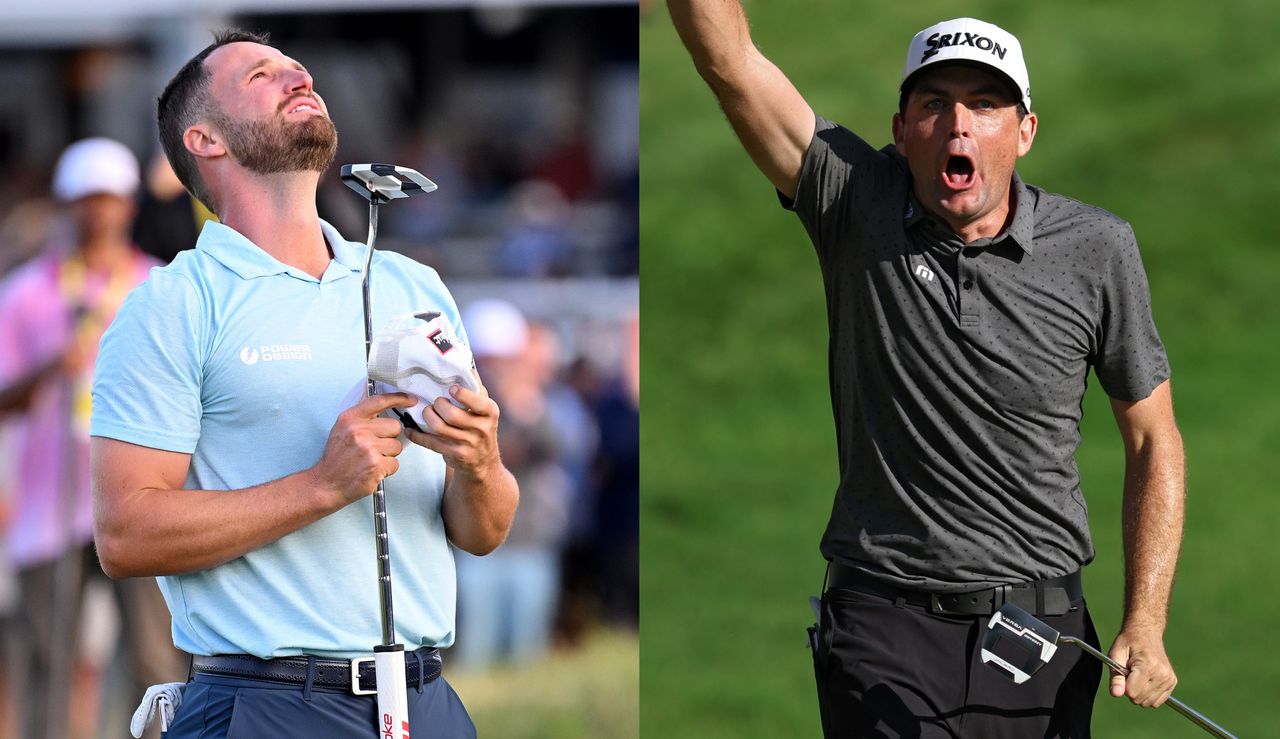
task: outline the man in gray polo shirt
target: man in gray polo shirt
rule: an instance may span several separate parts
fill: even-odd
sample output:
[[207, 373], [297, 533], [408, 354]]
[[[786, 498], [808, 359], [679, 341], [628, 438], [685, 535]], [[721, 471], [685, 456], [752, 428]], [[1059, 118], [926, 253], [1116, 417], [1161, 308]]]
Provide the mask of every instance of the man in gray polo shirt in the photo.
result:
[[1124, 623], [1109, 652], [1131, 672], [1111, 677], [1111, 693], [1144, 706], [1159, 706], [1177, 683], [1163, 646], [1163, 633], [1183, 522], [1184, 454], [1172, 411], [1168, 362], [1152, 319], [1148, 288], [1132, 229], [1113, 214], [1025, 184], [1014, 165], [1031, 148], [1038, 126], [1019, 40], [994, 25], [967, 18], [942, 22], [917, 34], [909, 47], [891, 145], [878, 151], [854, 134], [814, 114], [786, 77], [753, 46], [741, 7], [734, 0], [668, 0], [675, 26], [749, 154], [804, 224], [817, 251], [826, 287], [830, 335], [829, 367], [841, 478], [821, 549], [831, 568], [813, 650], [823, 724], [827, 736], [1087, 736], [1100, 669], [1092, 660], [1064, 654], [1027, 684], [1016, 686], [979, 664], [980, 633], [993, 609], [1014, 601], [1063, 632], [1098, 641], [1080, 589], [1079, 569], [1094, 558], [1076, 464], [1082, 398], [1091, 366], [1111, 401], [1127, 454], [1124, 511], [1126, 578]]

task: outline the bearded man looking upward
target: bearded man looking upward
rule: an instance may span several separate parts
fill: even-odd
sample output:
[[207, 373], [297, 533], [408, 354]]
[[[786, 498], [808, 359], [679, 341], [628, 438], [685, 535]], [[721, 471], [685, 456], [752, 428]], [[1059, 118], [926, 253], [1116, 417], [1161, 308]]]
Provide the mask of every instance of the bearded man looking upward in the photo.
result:
[[[105, 571], [113, 577], [158, 576], [172, 615], [175, 644], [193, 656], [193, 679], [185, 686], [169, 738], [269, 735], [341, 737], [370, 735], [376, 712], [372, 680], [371, 647], [381, 630], [369, 496], [384, 478], [397, 583], [395, 637], [407, 647], [410, 723], [443, 737], [475, 736], [467, 711], [440, 675], [440, 649], [453, 643], [455, 583], [450, 543], [475, 555], [490, 552], [506, 537], [517, 504], [517, 486], [499, 458], [496, 437], [498, 406], [484, 393], [458, 387], [425, 410], [426, 433], [408, 429], [382, 412], [415, 404], [409, 395], [393, 393], [367, 398], [360, 276], [366, 245], [346, 240], [316, 214], [316, 188], [337, 150], [336, 130], [307, 70], [259, 36], [229, 31], [187, 63], [160, 95], [158, 113], [162, 144], [179, 179], [221, 219], [205, 226], [197, 242], [130, 295], [103, 341], [95, 383], [91, 426], [97, 548]], [[380, 326], [396, 315], [428, 309], [440, 311], [465, 339], [454, 301], [434, 270], [392, 253], [377, 252], [372, 263], [380, 278], [372, 307], [373, 322]]]

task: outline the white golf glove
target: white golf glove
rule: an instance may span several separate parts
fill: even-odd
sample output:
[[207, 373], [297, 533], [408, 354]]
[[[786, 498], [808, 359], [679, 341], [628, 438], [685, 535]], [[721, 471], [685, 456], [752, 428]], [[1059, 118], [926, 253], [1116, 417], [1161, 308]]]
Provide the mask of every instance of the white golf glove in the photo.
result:
[[449, 387], [457, 385], [479, 392], [480, 386], [475, 374], [473, 356], [469, 347], [461, 341], [447, 319], [438, 311], [430, 311], [403, 315], [394, 319], [372, 339], [368, 363], [368, 377], [384, 386], [379, 391], [388, 390], [408, 393], [417, 397], [418, 403], [404, 413], [424, 432], [427, 427], [423, 420], [423, 413], [428, 405], [441, 395], [461, 407], [449, 394]]
[[153, 685], [148, 688], [140, 704], [131, 718], [130, 730], [133, 737], [140, 739], [147, 728], [158, 715], [160, 719], [160, 728], [162, 732], [167, 731], [182, 701], [182, 694], [185, 683], [178, 682]]

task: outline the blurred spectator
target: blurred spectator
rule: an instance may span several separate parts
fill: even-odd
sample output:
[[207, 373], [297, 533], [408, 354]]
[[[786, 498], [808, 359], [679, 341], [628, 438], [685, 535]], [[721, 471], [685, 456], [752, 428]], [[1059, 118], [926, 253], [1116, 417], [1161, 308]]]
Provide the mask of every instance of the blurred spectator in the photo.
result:
[[14, 687], [7, 668], [14, 660], [9, 656], [14, 639], [10, 636], [19, 600], [18, 586], [9, 558], [5, 541], [15, 483], [12, 466], [7, 463], [11, 456], [10, 451], [17, 441], [13, 426], [4, 419], [0, 417], [0, 738], [6, 739], [11, 736], [10, 718], [14, 712], [12, 696]]
[[568, 222], [568, 204], [556, 186], [548, 182], [534, 180], [521, 183], [512, 194], [510, 206], [510, 223], [503, 238], [496, 272], [504, 276], [541, 278], [566, 275], [569, 271], [568, 267], [573, 248], [573, 235]]
[[418, 170], [438, 185], [439, 189], [428, 197], [411, 198], [387, 210], [382, 228], [387, 236], [421, 244], [433, 244], [459, 231], [464, 213], [464, 204], [468, 197], [468, 184], [458, 160], [449, 144], [422, 131], [408, 136], [399, 148], [395, 162]]
[[607, 389], [595, 409], [601, 435], [600, 452], [597, 459], [596, 555], [594, 560], [600, 564], [599, 583], [606, 618], [612, 622], [639, 627], [638, 585], [639, 473], [639, 408], [640, 386], [639, 357], [639, 316], [632, 315], [626, 326], [626, 343], [620, 376]]
[[133, 229], [133, 240], [141, 250], [167, 264], [182, 250], [190, 248], [194, 244], [203, 221], [209, 217], [209, 213], [188, 194], [162, 152], [157, 152], [148, 167]]
[[548, 647], [560, 586], [559, 556], [567, 530], [571, 478], [557, 462], [560, 440], [545, 396], [543, 347], [531, 341], [529, 327], [518, 309], [503, 300], [479, 300], [463, 310], [463, 320], [479, 369], [488, 389], [503, 410], [498, 436], [503, 460], [520, 484], [520, 505], [508, 539], [499, 549], [482, 559], [457, 551], [458, 591], [458, 630], [454, 661], [462, 669], [478, 669], [500, 661], [524, 662], [541, 656]]
[[56, 204], [46, 199], [30, 199], [17, 204], [8, 214], [0, 225], [0, 276], [4, 275], [20, 264], [36, 256], [45, 245], [53, 228], [57, 210]]
[[[17, 571], [20, 593], [11, 649], [19, 736], [63, 739], [68, 733], [71, 684], [77, 651], [81, 599], [88, 577], [102, 575], [92, 548], [88, 448], [91, 376], [99, 340], [129, 290], [146, 278], [155, 260], [141, 253], [128, 239], [139, 175], [135, 156], [119, 142], [100, 138], [73, 143], [60, 157], [54, 174], [53, 193], [65, 205], [74, 233], [67, 243], [57, 244], [0, 282], [0, 413], [16, 413], [19, 440], [15, 461], [17, 482], [7, 534], [8, 555]], [[180, 679], [184, 672], [180, 655], [170, 642], [167, 610], [153, 579], [115, 582], [136, 696], [150, 683]]]
[[571, 486], [569, 527], [572, 532], [588, 524], [581, 520], [579, 510], [590, 510], [585, 498], [589, 492], [591, 466], [599, 444], [599, 433], [591, 410], [575, 390], [560, 380], [561, 368], [563, 361], [563, 348], [557, 332], [548, 324], [530, 320], [524, 358], [524, 369], [530, 380], [541, 388], [548, 415], [556, 434], [558, 451], [556, 461], [569, 477]]
[[589, 142], [583, 129], [583, 122], [575, 117], [570, 133], [550, 147], [532, 167], [532, 176], [555, 185], [563, 196], [570, 201], [578, 201], [590, 195], [594, 191], [596, 178]]

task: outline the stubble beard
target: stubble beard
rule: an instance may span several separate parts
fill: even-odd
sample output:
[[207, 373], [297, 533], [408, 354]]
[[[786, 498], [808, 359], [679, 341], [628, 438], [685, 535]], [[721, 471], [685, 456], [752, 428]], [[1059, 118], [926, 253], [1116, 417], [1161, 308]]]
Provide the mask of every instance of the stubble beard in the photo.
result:
[[222, 114], [217, 124], [222, 130], [229, 151], [242, 166], [255, 173], [266, 174], [300, 171], [324, 172], [334, 160], [337, 148], [337, 132], [331, 120], [323, 116], [311, 116], [303, 121], [291, 124], [281, 119], [253, 120], [236, 119]]

